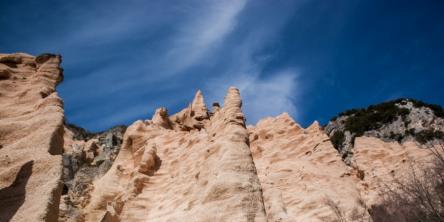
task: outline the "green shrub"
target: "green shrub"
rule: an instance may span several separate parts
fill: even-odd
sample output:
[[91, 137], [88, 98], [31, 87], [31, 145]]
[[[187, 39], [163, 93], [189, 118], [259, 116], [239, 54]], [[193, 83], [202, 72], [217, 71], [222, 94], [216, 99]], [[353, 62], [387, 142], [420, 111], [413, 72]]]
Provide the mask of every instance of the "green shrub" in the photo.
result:
[[430, 104], [417, 100], [411, 99], [407, 99], [407, 100], [412, 102], [414, 106], [418, 108], [425, 107], [430, 108], [434, 113], [437, 117], [444, 118], [444, 110], [441, 106], [434, 104]]
[[338, 150], [340, 150], [345, 140], [345, 136], [343, 132], [341, 131], [336, 131], [330, 139], [334, 147]]
[[[444, 118], [444, 110], [440, 105], [428, 104], [418, 100], [403, 98], [399, 99], [386, 102], [375, 105], [371, 105], [366, 108], [358, 109], [352, 109], [339, 113], [338, 116], [332, 118], [331, 121], [335, 121], [338, 117], [345, 116], [347, 117], [339, 124], [344, 124], [344, 131], [348, 131], [353, 134], [352, 143], [355, 137], [363, 136], [366, 131], [376, 130], [401, 118], [405, 128], [408, 128], [410, 122], [408, 118], [411, 109], [399, 107], [399, 105], [407, 105], [410, 101], [414, 107], [420, 108], [425, 107], [430, 109], [437, 117]], [[428, 130], [417, 132], [413, 129], [407, 129], [404, 136], [412, 135], [419, 143], [423, 144], [434, 139], [444, 139], [444, 133], [440, 131]], [[334, 135], [330, 139], [337, 149], [342, 145], [341, 136], [339, 133]], [[404, 137], [403, 135], [391, 133], [388, 138], [401, 142]]]
[[405, 137], [401, 134], [397, 134], [393, 132], [390, 132], [389, 138], [392, 140], [398, 141], [400, 144], [403, 139]]
[[379, 129], [379, 128], [396, 120], [400, 117], [404, 120], [406, 120], [406, 116], [410, 113], [410, 110], [406, 108], [401, 108], [397, 106], [395, 102], [387, 102], [377, 105], [373, 105], [368, 107], [368, 108], [355, 111], [353, 113], [347, 120], [345, 124], [345, 128], [349, 131], [356, 134], [356, 136], [361, 136], [367, 131]]
[[435, 139], [444, 139], [444, 133], [441, 131], [436, 131], [433, 129], [427, 129], [429, 130], [424, 130], [415, 133], [415, 138], [419, 143], [424, 144]]
[[347, 116], [352, 115], [359, 112], [363, 110], [364, 109], [349, 109], [351, 110], [347, 110], [343, 112], [339, 113], [338, 117], [339, 116]]
[[[419, 108], [424, 107], [429, 108], [433, 111], [435, 115], [439, 117], [444, 118], [444, 109], [439, 105], [426, 103], [418, 100], [407, 98], [402, 98], [398, 99], [386, 102], [376, 105], [371, 105], [369, 106], [365, 109], [356, 109], [356, 108], [345, 111], [338, 114], [338, 118], [340, 116], [350, 116], [358, 113], [365, 112], [369, 110], [381, 110], [385, 109], [390, 108], [390, 109], [397, 104], [405, 105], [409, 102], [412, 102], [415, 107]], [[401, 111], [400, 115], [408, 114], [408, 109]], [[332, 118], [336, 120], [336, 117]]]

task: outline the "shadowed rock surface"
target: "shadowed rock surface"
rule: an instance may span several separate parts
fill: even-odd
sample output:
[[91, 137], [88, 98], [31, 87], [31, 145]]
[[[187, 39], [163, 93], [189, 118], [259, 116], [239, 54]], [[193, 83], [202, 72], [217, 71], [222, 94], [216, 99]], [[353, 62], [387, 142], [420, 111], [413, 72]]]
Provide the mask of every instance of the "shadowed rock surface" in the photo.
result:
[[26, 194], [26, 186], [29, 179], [32, 173], [33, 161], [29, 161], [22, 166], [19, 171], [14, 181], [11, 185], [0, 190], [0, 221], [10, 221], [20, 207], [21, 207], [25, 200]]
[[70, 124], [65, 124], [63, 164], [64, 170], [63, 180], [64, 188], [60, 209], [59, 221], [64, 221], [78, 217], [81, 214], [79, 209], [85, 206], [89, 200], [89, 194], [92, 188], [93, 181], [104, 175], [112, 165], [120, 150], [126, 126], [117, 126], [105, 131], [97, 133], [91, 133], [80, 127]]

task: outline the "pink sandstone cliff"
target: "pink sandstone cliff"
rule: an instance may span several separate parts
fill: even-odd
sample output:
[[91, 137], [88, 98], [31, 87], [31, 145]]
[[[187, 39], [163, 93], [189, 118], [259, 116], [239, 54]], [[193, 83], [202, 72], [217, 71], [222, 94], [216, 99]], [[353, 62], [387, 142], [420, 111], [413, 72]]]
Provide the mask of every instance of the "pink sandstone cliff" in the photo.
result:
[[336, 219], [328, 202], [333, 201], [347, 212], [346, 217], [354, 220], [363, 214], [367, 217], [365, 210], [360, 201], [360, 194], [355, 184], [357, 180], [352, 170], [345, 165], [338, 153], [331, 144], [328, 137], [322, 131], [317, 121], [306, 129], [301, 128], [288, 114], [284, 113], [274, 118], [267, 118], [262, 120], [255, 126], [249, 127], [250, 135], [251, 149], [262, 187], [267, 214], [269, 221], [332, 221]]
[[129, 127], [125, 135], [123, 147], [113, 166], [107, 174], [95, 182], [90, 204], [85, 208], [87, 221], [251, 221], [266, 221], [260, 185], [248, 145], [248, 133], [244, 124], [244, 117], [241, 111], [241, 101], [238, 89], [230, 88], [225, 99], [224, 107], [214, 113], [208, 113], [199, 91], [190, 106], [170, 120], [164, 108], [158, 109], [152, 120], [138, 121]]
[[[354, 154], [349, 165], [344, 162], [317, 121], [304, 130], [287, 113], [261, 120], [254, 126], [246, 127], [240, 92], [235, 88], [229, 88], [222, 107], [215, 105], [210, 111], [205, 104], [203, 95], [199, 90], [190, 105], [178, 113], [170, 115], [166, 108], [158, 108], [151, 119], [137, 121], [127, 128], [119, 153], [108, 153], [104, 160], [105, 150], [97, 138], [75, 138], [75, 132], [63, 123], [63, 105], [54, 88], [61, 80], [60, 57], [48, 54], [37, 57], [20, 54], [0, 54], [0, 221], [101, 221], [105, 222], [158, 221], [349, 221], [371, 220], [367, 209], [381, 202], [380, 193], [386, 185], [397, 178], [405, 176], [413, 165], [420, 165], [430, 159], [430, 153], [413, 142], [407, 142], [402, 144], [387, 142], [371, 137], [356, 137]], [[90, 171], [101, 161], [108, 161], [110, 168], [105, 168], [94, 173], [78, 192], [70, 190], [62, 195], [62, 183], [72, 172], [65, 166], [72, 164], [70, 159], [62, 159], [62, 155], [81, 159]], [[75, 205], [75, 214], [69, 209]], [[338, 211], [343, 218], [338, 218]]]
[[0, 197], [0, 221], [57, 221], [59, 200], [61, 191], [61, 180], [62, 174], [61, 155], [63, 151], [63, 103], [55, 91], [55, 87], [62, 79], [62, 74], [59, 65], [62, 59], [58, 56], [46, 55], [35, 57], [25, 54], [20, 53], [8, 55], [0, 54]]

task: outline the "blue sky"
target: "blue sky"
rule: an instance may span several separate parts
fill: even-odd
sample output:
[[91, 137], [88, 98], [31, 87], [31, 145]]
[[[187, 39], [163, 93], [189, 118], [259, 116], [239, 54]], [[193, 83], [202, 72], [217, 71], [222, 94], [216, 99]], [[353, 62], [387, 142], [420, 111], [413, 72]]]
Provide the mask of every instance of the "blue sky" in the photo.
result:
[[208, 107], [215, 101], [222, 102], [227, 88], [231, 85], [240, 88], [248, 123], [254, 123], [260, 118], [288, 112], [305, 127], [315, 120], [325, 123], [334, 115], [346, 109], [363, 106], [401, 97], [411, 97], [444, 106], [444, 1], [337, 0], [333, 1], [318, 0], [268, 1], [263, 0], [201, 1], [153, 1], [131, 0], [124, 1], [104, 0], [91, 1], [27, 0], [20, 1], [2, 0], [0, 4], [0, 52], [27, 52], [35, 55], [45, 52], [62, 54], [66, 80], [57, 88], [65, 103], [65, 114], [69, 121], [93, 131], [102, 130], [117, 124], [128, 124], [138, 119], [149, 119], [157, 107], [166, 106], [172, 114], [187, 106], [198, 89], [202, 89]]

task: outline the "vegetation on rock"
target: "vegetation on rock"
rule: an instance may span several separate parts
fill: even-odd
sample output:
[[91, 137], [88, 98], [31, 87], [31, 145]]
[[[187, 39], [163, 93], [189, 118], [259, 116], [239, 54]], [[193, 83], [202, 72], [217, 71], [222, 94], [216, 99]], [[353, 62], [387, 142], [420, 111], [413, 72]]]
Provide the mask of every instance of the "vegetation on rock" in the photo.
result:
[[[332, 118], [330, 122], [327, 126], [327, 131], [334, 146], [341, 152], [344, 147], [344, 141], [346, 140], [351, 142], [351, 146], [353, 146], [355, 138], [369, 134], [386, 140], [402, 142], [409, 136], [421, 144], [425, 144], [431, 141], [444, 139], [444, 132], [429, 127], [419, 128], [415, 128], [415, 126], [409, 126], [412, 122], [411, 113], [414, 109], [424, 110], [426, 115], [433, 115], [433, 118], [444, 119], [444, 110], [441, 106], [427, 103], [418, 100], [401, 98], [396, 100], [385, 102], [375, 105], [371, 105], [366, 108], [356, 109], [351, 109], [340, 113], [336, 116]], [[387, 131], [385, 128], [391, 124], [393, 124], [398, 121], [401, 121], [401, 127], [398, 125], [393, 125], [394, 131]], [[344, 136], [347, 131], [350, 133], [351, 137], [349, 140]], [[420, 119], [413, 119], [414, 122], [421, 121], [423, 117], [414, 117]], [[329, 127], [329, 125], [336, 125]]]
[[444, 139], [444, 134], [442, 131], [438, 131], [431, 129], [429, 130], [423, 130], [419, 132], [414, 134], [416, 141], [417, 141], [422, 144], [424, 144], [435, 139]]
[[341, 131], [336, 131], [330, 139], [332, 143], [335, 148], [339, 147], [343, 144], [345, 140], [345, 136], [343, 132]]
[[376, 130], [380, 128], [386, 124], [390, 123], [396, 120], [400, 117], [404, 119], [406, 115], [410, 114], [410, 110], [406, 108], [401, 108], [396, 105], [397, 104], [392, 102], [388, 102], [373, 106], [369, 106], [368, 108], [354, 111], [346, 121], [345, 124], [345, 129], [353, 133], [357, 136], [363, 136], [364, 132], [372, 130]]

